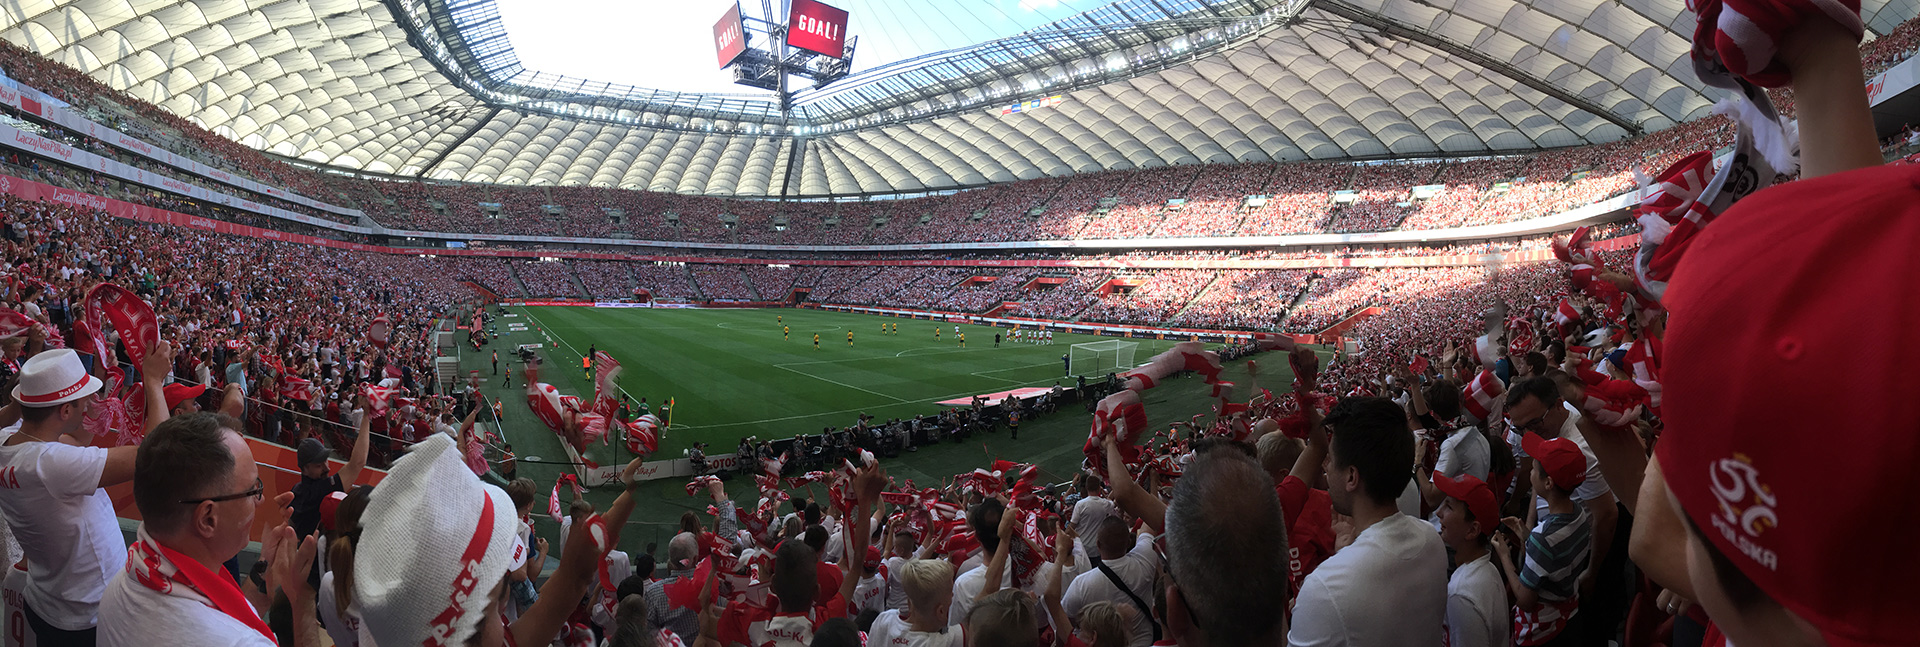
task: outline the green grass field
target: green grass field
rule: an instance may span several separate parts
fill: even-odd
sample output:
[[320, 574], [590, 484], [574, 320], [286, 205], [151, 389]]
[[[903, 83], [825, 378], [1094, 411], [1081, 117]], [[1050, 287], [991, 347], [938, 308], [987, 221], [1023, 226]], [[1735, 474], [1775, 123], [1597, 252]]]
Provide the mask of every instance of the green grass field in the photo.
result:
[[[561, 442], [527, 409], [517, 361], [510, 362], [511, 350], [521, 344], [541, 344], [541, 379], [568, 394], [591, 398], [592, 382], [579, 365], [590, 346], [608, 353], [624, 366], [618, 385], [634, 398], [645, 397], [656, 411], [670, 397], [676, 404], [655, 458], [678, 457], [693, 441], [711, 443], [710, 453], [730, 453], [742, 436], [776, 439], [850, 425], [863, 413], [882, 420], [939, 412], [938, 401], [1028, 386], [1074, 385], [1059, 359], [1073, 343], [1115, 339], [1056, 333], [1053, 345], [993, 344], [994, 328], [961, 324], [968, 346], [961, 349], [953, 333], [954, 324], [883, 316], [794, 309], [600, 309], [581, 307], [511, 307], [514, 316], [497, 319], [502, 336], [477, 353], [463, 348], [463, 368], [481, 370], [487, 397], [505, 399], [504, 435], [523, 459], [519, 472], [546, 487], [568, 466], [540, 461], [567, 461]], [[1067, 402], [1055, 413], [1023, 423], [1020, 440], [1010, 440], [1004, 430], [911, 451], [885, 463], [890, 474], [929, 484], [1000, 458], [1041, 465], [1049, 481], [1065, 481], [1078, 468], [1089, 419], [1082, 402]], [[683, 478], [649, 481], [622, 548], [639, 552], [647, 542], [665, 542], [682, 510], [704, 510], [708, 500], [685, 495]], [[1203, 383], [1178, 379], [1143, 394], [1152, 422], [1162, 426], [1210, 410]], [[602, 464], [623, 463], [633, 458], [617, 443], [591, 449], [587, 456]], [[1176, 342], [1139, 338], [1134, 360], [1141, 363]], [[727, 484], [731, 496], [750, 505], [757, 497], [749, 480], [736, 478]], [[488, 362], [492, 349], [501, 350], [500, 373], [514, 372], [512, 386], [504, 388]], [[1268, 384], [1287, 384], [1284, 361], [1268, 363]], [[614, 497], [613, 488], [599, 488], [588, 499], [603, 507]], [[1243, 364], [1234, 363], [1224, 378], [1248, 385]], [[898, 324], [899, 334], [881, 334], [881, 324]], [[542, 534], [557, 534], [557, 525], [541, 522]], [[792, 334], [782, 337], [782, 322]]]

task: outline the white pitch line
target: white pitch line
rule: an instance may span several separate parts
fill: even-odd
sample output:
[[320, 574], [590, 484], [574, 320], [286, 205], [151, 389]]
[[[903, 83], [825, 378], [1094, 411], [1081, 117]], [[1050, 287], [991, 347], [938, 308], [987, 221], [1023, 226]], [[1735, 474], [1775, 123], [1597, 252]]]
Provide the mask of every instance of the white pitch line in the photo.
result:
[[909, 401], [900, 398], [860, 387], [833, 380], [809, 373], [796, 369], [790, 368], [786, 365], [775, 364], [775, 367], [826, 382], [848, 388], [887, 398], [895, 401], [899, 403], [905, 403]]

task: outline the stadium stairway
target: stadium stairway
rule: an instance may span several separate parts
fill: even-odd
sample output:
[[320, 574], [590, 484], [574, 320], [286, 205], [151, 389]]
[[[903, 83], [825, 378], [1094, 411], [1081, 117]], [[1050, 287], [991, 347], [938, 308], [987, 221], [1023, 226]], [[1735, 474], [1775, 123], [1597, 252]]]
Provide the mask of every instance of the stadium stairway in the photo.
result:
[[506, 264], [513, 282], [513, 287], [517, 292], [519, 296], [526, 297], [533, 294], [524, 281], [518, 274], [515, 263], [509, 262]]
[[741, 274], [743, 283], [747, 287], [750, 297], [756, 301], [762, 301], [766, 300], [760, 292], [751, 277], [746, 274], [746, 269], [737, 267], [732, 270]]
[[1178, 310], [1167, 316], [1165, 321], [1160, 324], [1171, 326], [1172, 322], [1176, 321], [1189, 309], [1195, 304], [1201, 302], [1208, 292], [1220, 285], [1220, 280], [1228, 272], [1216, 271], [1206, 285], [1183, 304]]
[[690, 285], [695, 297], [700, 300], [706, 300], [709, 298], [704, 293], [700, 285], [689, 266], [683, 264], [679, 266], [679, 270], [683, 275], [687, 283]]
[[1305, 300], [1315, 286], [1324, 281], [1324, 277], [1318, 276], [1313, 276], [1303, 284], [1300, 290], [1290, 301], [1285, 311], [1274, 323], [1275, 330], [1282, 330], [1284, 325], [1294, 312]]
[[582, 278], [579, 275], [574, 260], [567, 260], [567, 265], [569, 278], [576, 290], [577, 294], [586, 299], [591, 300], [596, 298], [596, 295], [591, 294], [587, 289]]

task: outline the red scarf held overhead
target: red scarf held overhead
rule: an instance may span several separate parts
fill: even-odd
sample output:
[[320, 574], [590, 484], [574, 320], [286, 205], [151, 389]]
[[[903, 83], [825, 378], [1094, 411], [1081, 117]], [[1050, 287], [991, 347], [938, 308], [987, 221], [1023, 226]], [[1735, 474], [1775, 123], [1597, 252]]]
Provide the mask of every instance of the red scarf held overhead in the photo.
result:
[[141, 526], [137, 532], [138, 539], [129, 550], [126, 571], [128, 575], [144, 586], [161, 594], [186, 598], [213, 608], [262, 634], [268, 641], [277, 643], [275, 635], [246, 599], [232, 579], [208, 569], [200, 563], [158, 543]]

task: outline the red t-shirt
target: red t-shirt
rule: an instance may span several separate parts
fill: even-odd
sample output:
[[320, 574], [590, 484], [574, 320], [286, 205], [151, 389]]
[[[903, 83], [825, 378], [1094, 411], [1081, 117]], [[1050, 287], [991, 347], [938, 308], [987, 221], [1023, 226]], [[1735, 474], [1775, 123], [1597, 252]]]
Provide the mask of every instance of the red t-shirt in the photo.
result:
[[1334, 553], [1335, 539], [1331, 523], [1332, 508], [1330, 496], [1324, 491], [1309, 487], [1302, 479], [1290, 474], [1275, 487], [1282, 506], [1288, 533], [1290, 583], [1290, 600], [1297, 596], [1305, 578]]
[[840, 595], [840, 590], [843, 583], [844, 574], [837, 565], [821, 561], [817, 567], [817, 579], [820, 587], [815, 600], [829, 601]]

